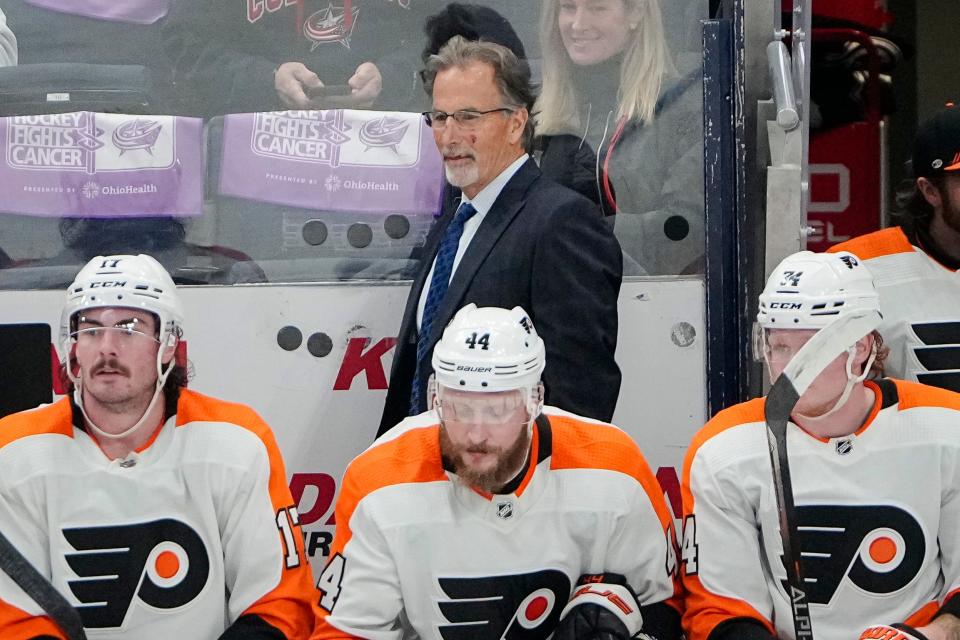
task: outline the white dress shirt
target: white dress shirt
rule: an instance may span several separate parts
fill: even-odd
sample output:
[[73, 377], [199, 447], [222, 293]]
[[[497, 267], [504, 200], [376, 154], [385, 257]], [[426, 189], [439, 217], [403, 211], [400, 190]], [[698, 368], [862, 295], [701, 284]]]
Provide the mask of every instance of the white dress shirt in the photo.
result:
[[[462, 196], [461, 205], [464, 201], [471, 203], [477, 211], [465, 224], [451, 270], [451, 281], [457, 269], [462, 258], [483, 220], [507, 183], [527, 160], [529, 156], [525, 153], [512, 163], [497, 176], [472, 199]], [[419, 332], [422, 321], [424, 309], [435, 267], [436, 257], [435, 255], [420, 296], [417, 311], [417, 328]]]

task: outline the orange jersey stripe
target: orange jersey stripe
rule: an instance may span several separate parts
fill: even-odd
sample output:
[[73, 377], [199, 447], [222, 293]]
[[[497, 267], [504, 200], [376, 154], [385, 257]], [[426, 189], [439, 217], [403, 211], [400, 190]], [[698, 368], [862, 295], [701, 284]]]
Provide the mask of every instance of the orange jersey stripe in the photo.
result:
[[[656, 513], [664, 532], [668, 532], [675, 546], [674, 519], [666, 503], [663, 490], [636, 443], [630, 436], [618, 428], [600, 423], [587, 423], [568, 416], [550, 415], [554, 444], [550, 469], [601, 469], [619, 472], [631, 477], [641, 485]], [[674, 579], [674, 596], [665, 602], [678, 611], [682, 612], [682, 584]]]
[[894, 380], [898, 393], [900, 410], [904, 410], [919, 407], [933, 407], [960, 410], [960, 394], [937, 387], [930, 386], [915, 382], [899, 380]]
[[909, 253], [915, 250], [900, 227], [891, 227], [854, 238], [830, 247], [826, 252], [835, 253], [841, 251], [848, 251], [863, 260], [867, 260], [882, 256], [900, 253]]
[[55, 403], [36, 409], [16, 413], [0, 419], [0, 448], [22, 438], [42, 434], [58, 434], [72, 437], [72, 414], [68, 398], [63, 398]]
[[[215, 421], [229, 423], [254, 433], [263, 443], [268, 455], [270, 470], [268, 491], [275, 512], [295, 506], [287, 481], [284, 462], [272, 431], [263, 419], [248, 406], [214, 399], [191, 390], [182, 389], [178, 405], [177, 426], [188, 428], [191, 422]], [[282, 568], [280, 584], [245, 610], [243, 614], [256, 615], [281, 631], [289, 638], [306, 638], [313, 628], [317, 613], [314, 603], [316, 599], [312, 573], [303, 545], [303, 537], [299, 526], [295, 526], [293, 535], [300, 563], [296, 568]], [[285, 543], [279, 527], [277, 532], [280, 549]]]
[[[416, 428], [385, 442], [376, 445], [350, 463], [345, 473], [335, 509], [336, 530], [329, 557], [333, 558], [342, 553], [352, 536], [350, 521], [361, 499], [379, 489], [403, 483], [450, 481], [443, 469], [439, 441], [439, 425], [431, 425], [426, 427]], [[318, 606], [320, 616], [313, 640], [330, 640], [340, 638], [354, 638], [327, 622], [328, 611]]]
[[936, 602], [930, 602], [925, 605], [909, 616], [903, 622], [907, 625], [916, 628], [924, 626], [930, 623], [939, 609], [939, 604]]
[[[763, 624], [771, 634], [776, 635], [772, 622], [750, 605], [743, 601], [714, 594], [705, 589], [697, 576], [681, 572], [685, 595], [685, 608], [682, 619], [683, 630], [689, 640], [705, 640], [717, 625], [732, 618], [750, 618]], [[761, 422], [765, 421], [764, 398], [758, 398], [721, 411], [696, 434], [686, 454], [682, 476], [681, 488], [684, 520], [694, 513], [694, 500], [690, 487], [690, 471], [694, 457], [701, 446], [712, 438], [726, 430], [746, 423]]]
[[59, 640], [67, 640], [66, 636], [48, 616], [34, 616], [0, 599], [0, 637], [7, 639], [27, 639], [42, 636], [50, 636]]

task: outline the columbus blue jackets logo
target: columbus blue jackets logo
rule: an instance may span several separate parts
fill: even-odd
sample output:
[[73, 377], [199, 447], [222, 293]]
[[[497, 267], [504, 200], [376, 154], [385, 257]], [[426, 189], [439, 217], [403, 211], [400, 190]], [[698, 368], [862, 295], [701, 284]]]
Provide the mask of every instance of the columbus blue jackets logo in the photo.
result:
[[901, 508], [890, 506], [807, 505], [798, 507], [798, 532], [802, 555], [801, 568], [807, 587], [807, 596], [811, 603], [828, 604], [846, 579], [865, 592], [878, 595], [893, 594], [906, 586], [916, 577], [922, 566], [927, 548], [923, 529], [914, 516]]
[[472, 578], [438, 578], [439, 585], [449, 601], [440, 601], [437, 606], [450, 625], [439, 626], [439, 633], [444, 640], [544, 640], [552, 633], [571, 592], [571, 582], [564, 572], [550, 569], [525, 574]]
[[359, 8], [351, 7], [349, 13], [341, 6], [330, 3], [326, 9], [316, 12], [307, 18], [303, 26], [303, 34], [312, 42], [311, 51], [315, 50], [321, 44], [333, 42], [338, 42], [349, 49], [354, 27], [359, 16]]
[[368, 149], [378, 147], [389, 147], [397, 154], [397, 147], [401, 142], [409, 129], [409, 122], [399, 118], [387, 116], [367, 122], [360, 128], [359, 139]]
[[155, 120], [147, 120], [138, 118], [123, 124], [116, 128], [112, 136], [113, 143], [120, 151], [121, 155], [127, 151], [143, 149], [152, 154], [152, 150], [162, 130], [162, 124]]
[[63, 535], [77, 552], [65, 554], [65, 560], [78, 579], [67, 582], [71, 592], [82, 604], [77, 607], [86, 628], [114, 628], [122, 625], [135, 598], [151, 607], [162, 610], [173, 610], [188, 604], [202, 591], [209, 578], [209, 562], [208, 553], [200, 536], [188, 524], [172, 519], [163, 519], [150, 522], [127, 525], [63, 529]]

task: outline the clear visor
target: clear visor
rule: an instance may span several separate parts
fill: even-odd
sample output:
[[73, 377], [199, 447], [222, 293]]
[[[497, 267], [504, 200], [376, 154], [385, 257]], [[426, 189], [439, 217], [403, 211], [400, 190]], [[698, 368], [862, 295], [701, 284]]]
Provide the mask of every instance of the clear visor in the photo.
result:
[[817, 331], [816, 329], [770, 329], [764, 327], [754, 321], [752, 332], [752, 352], [755, 362], [785, 366]]
[[752, 326], [751, 345], [751, 352], [753, 357], [753, 361], [759, 363], [766, 363], [768, 355], [768, 330], [755, 321]]
[[435, 408], [444, 423], [468, 425], [503, 426], [529, 422], [530, 391], [526, 389], [518, 389], [490, 392], [474, 392], [448, 388], [438, 384]]
[[89, 320], [85, 316], [81, 316], [77, 319], [76, 330], [70, 334], [70, 339], [79, 346], [98, 345], [107, 340], [121, 349], [137, 344], [154, 343], [160, 343], [153, 331], [136, 318], [127, 319], [110, 326], [104, 326], [95, 321]]

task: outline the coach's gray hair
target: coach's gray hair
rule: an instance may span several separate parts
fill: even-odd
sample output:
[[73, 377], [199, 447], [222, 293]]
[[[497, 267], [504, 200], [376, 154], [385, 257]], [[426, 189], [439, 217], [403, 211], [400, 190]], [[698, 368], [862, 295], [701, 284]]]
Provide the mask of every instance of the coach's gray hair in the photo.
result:
[[521, 60], [508, 48], [492, 42], [467, 40], [461, 36], [454, 36], [435, 54], [428, 58], [424, 75], [424, 85], [428, 94], [432, 96], [434, 81], [439, 72], [452, 67], [464, 67], [475, 62], [485, 63], [493, 68], [495, 81], [503, 98], [504, 106], [514, 109], [524, 108], [529, 112], [522, 139], [524, 149], [529, 151], [534, 133], [532, 112], [534, 97], [529, 66], [525, 61]]

